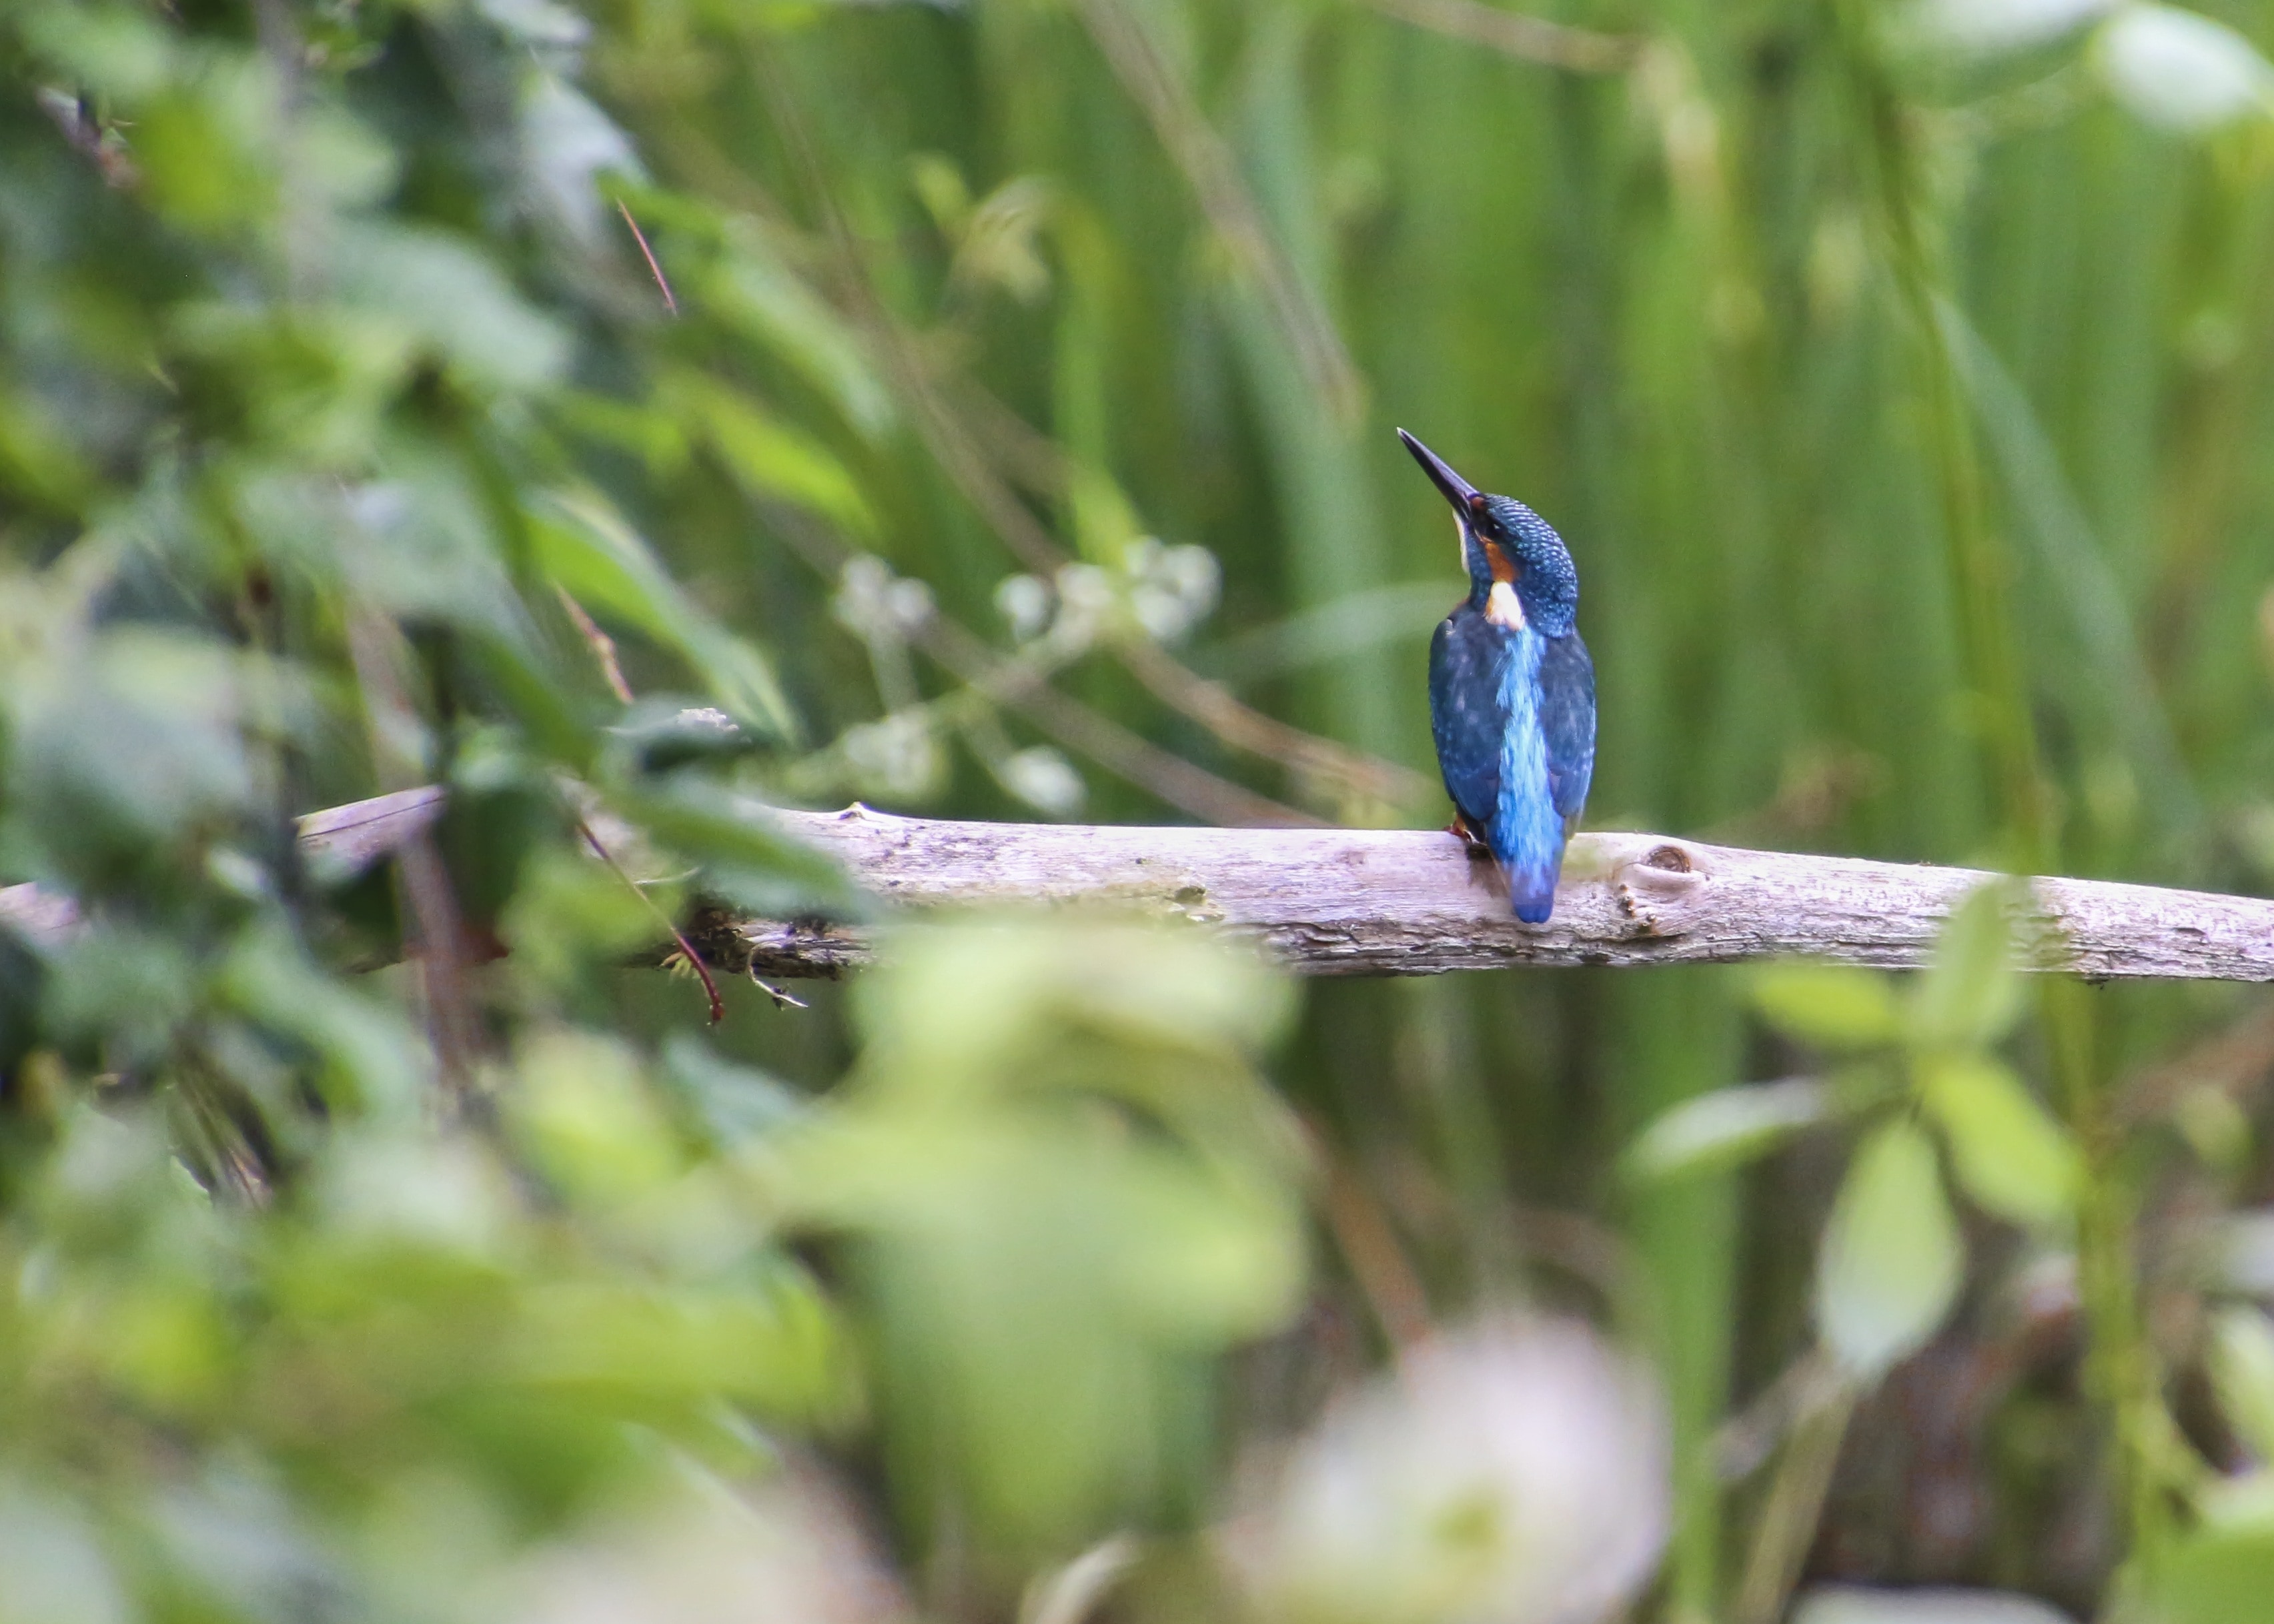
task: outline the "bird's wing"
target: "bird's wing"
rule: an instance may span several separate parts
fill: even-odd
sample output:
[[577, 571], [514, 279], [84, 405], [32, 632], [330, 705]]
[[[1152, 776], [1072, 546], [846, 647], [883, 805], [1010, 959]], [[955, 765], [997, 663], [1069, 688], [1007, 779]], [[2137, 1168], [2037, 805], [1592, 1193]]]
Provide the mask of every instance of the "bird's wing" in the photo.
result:
[[1510, 653], [1503, 641], [1480, 617], [1458, 615], [1440, 624], [1431, 644], [1430, 688], [1433, 733], [1445, 786], [1455, 805], [1478, 831], [1483, 831], [1497, 814], [1501, 797], [1503, 744], [1508, 716], [1501, 698], [1503, 670]]
[[1540, 668], [1540, 721], [1546, 741], [1551, 798], [1555, 809], [1570, 824], [1577, 820], [1587, 797], [1594, 759], [1595, 726], [1594, 681], [1591, 658], [1577, 631], [1547, 641]]

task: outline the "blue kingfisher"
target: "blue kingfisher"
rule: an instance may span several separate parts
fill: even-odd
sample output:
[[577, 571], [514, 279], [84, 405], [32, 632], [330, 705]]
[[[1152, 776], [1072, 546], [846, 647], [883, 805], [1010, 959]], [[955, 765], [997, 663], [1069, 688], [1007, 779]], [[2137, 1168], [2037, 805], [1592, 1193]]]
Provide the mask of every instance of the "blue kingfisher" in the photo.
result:
[[1532, 925], [1549, 920], [1565, 846], [1587, 796], [1594, 756], [1595, 707], [1593, 664], [1577, 628], [1577, 576], [1570, 554], [1555, 530], [1531, 508], [1511, 498], [1480, 492], [1402, 428], [1398, 437], [1454, 508], [1470, 593], [1434, 632], [1431, 646], [1429, 690], [1434, 738], [1445, 786], [1457, 810], [1450, 831], [1488, 851], [1506, 877], [1516, 918]]

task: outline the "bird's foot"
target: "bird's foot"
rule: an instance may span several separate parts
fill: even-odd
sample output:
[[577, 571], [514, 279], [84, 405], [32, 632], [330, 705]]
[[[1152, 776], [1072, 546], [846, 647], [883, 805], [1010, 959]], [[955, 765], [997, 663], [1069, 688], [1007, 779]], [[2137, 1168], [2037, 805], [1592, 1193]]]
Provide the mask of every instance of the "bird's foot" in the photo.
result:
[[1465, 816], [1457, 815], [1446, 826], [1444, 831], [1460, 839], [1472, 854], [1479, 853], [1489, 853], [1489, 846], [1484, 837], [1471, 825]]

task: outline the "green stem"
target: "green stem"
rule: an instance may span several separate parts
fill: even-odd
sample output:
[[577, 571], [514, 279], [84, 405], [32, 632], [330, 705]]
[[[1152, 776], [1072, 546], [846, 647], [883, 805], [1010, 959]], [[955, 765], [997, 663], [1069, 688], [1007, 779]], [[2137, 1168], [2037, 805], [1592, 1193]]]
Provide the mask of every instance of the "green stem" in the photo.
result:
[[[1949, 282], [1926, 217], [1925, 188], [1912, 119], [1882, 69], [1864, 0], [1841, 0], [1840, 15], [1853, 89], [1864, 124], [1864, 150], [1894, 279], [1914, 331], [1970, 701], [1984, 733], [1986, 776], [1996, 791], [2004, 846], [2015, 869], [2031, 875], [2058, 870], [2060, 837], [2037, 743], [2010, 587], [2013, 562], [1991, 515], [1965, 388], [1941, 316]], [[2089, 1339], [2089, 1386], [2112, 1431], [2117, 1500], [2135, 1569], [2151, 1565], [2163, 1543], [2166, 1514], [2159, 1466], [2164, 1411], [2153, 1355], [2139, 1317], [2132, 1276], [2134, 1244], [2129, 1192], [2120, 1165], [2121, 1136], [2108, 1125], [2094, 1054], [2095, 1012], [2089, 990], [2068, 977], [2041, 977], [2039, 1011], [2059, 1101], [2086, 1158], [2077, 1230], [2079, 1282]]]

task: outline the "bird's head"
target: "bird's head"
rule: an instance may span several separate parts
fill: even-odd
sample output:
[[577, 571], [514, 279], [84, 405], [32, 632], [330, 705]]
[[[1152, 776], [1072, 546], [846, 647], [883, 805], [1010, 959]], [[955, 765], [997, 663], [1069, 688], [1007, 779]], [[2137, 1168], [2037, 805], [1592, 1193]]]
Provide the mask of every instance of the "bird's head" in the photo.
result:
[[1470, 577], [1472, 601], [1497, 621], [1527, 625], [1548, 637], [1568, 635], [1575, 627], [1578, 577], [1570, 553], [1554, 529], [1520, 500], [1479, 492], [1413, 436], [1400, 428], [1398, 437], [1455, 510], [1464, 565]]

